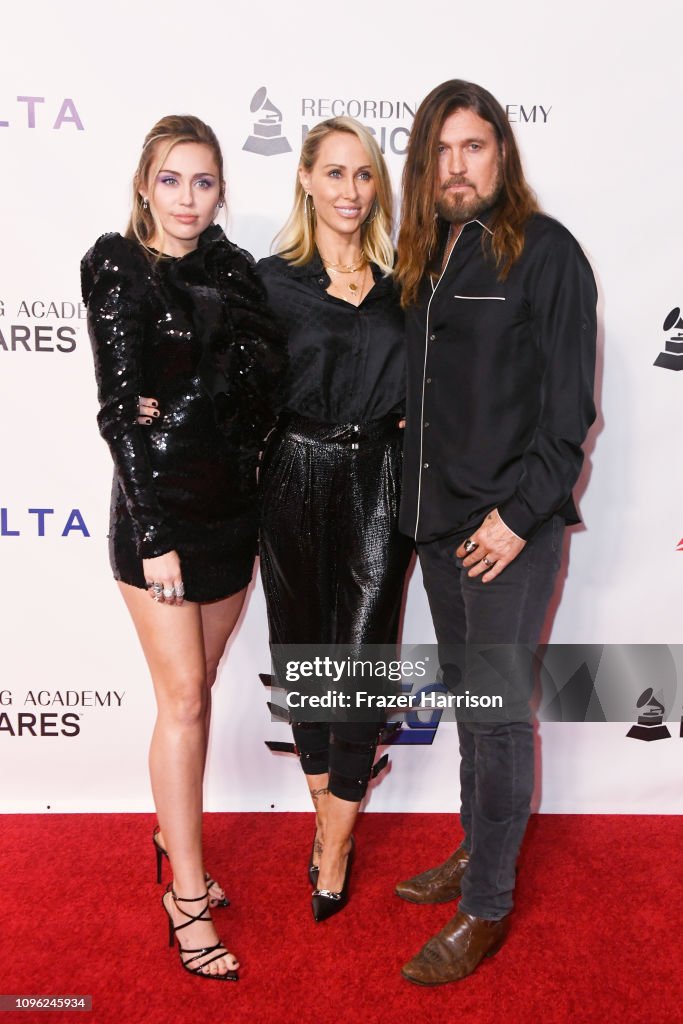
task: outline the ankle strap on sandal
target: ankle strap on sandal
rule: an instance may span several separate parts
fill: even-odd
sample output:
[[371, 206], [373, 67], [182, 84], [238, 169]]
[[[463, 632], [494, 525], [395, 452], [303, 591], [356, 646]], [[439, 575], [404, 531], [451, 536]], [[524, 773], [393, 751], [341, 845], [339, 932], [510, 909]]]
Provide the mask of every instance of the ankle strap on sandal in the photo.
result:
[[198, 897], [192, 898], [179, 897], [176, 893], [172, 887], [167, 891], [170, 891], [175, 902], [197, 902], [203, 900], [207, 898], [207, 894]]
[[[171, 882], [166, 891], [170, 893], [179, 913], [188, 919], [181, 924], [172, 926], [175, 933], [198, 921], [210, 921], [208, 892], [202, 896], [189, 898], [177, 896]], [[204, 905], [194, 914], [178, 906], [179, 902], [202, 902]]]

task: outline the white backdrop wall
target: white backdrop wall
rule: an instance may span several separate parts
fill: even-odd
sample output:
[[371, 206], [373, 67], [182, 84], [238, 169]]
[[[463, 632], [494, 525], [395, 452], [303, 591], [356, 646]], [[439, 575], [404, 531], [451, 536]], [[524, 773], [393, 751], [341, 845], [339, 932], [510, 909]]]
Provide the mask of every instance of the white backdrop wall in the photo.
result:
[[[107, 564], [106, 541], [111, 462], [97, 431], [92, 361], [79, 294], [78, 260], [100, 233], [125, 227], [131, 178], [143, 136], [160, 115], [194, 112], [215, 127], [224, 148], [229, 180], [229, 236], [260, 257], [288, 212], [302, 131], [331, 113], [355, 113], [379, 135], [398, 191], [405, 141], [416, 105], [437, 82], [456, 76], [483, 83], [508, 107], [529, 176], [545, 209], [571, 228], [592, 261], [600, 287], [599, 406], [579, 493], [585, 526], [572, 532], [548, 638], [562, 643], [675, 644], [680, 638], [683, 513], [679, 451], [682, 375], [652, 363], [680, 328], [662, 329], [669, 312], [683, 305], [681, 262], [682, 84], [676, 46], [683, 20], [674, 5], [655, 0], [644, 11], [581, 0], [558, 10], [536, 0], [492, 0], [482, 8], [438, 0], [409, 10], [387, 0], [351, 9], [265, 0], [254, 5], [119, 2], [105, 5], [69, 0], [57, 4], [30, 0], [3, 17], [0, 70], [0, 507], [1, 665], [0, 692], [0, 774], [3, 811], [125, 811], [151, 808], [145, 753], [155, 711], [147, 671]], [[539, 728], [539, 805], [546, 812], [672, 812], [682, 810], [680, 715], [681, 685], [667, 695], [672, 738], [649, 744], [627, 739], [624, 723], [544, 724]], [[270, 753], [263, 741], [288, 738], [286, 727], [271, 721], [257, 672], [269, 670], [263, 592], [255, 580], [239, 630], [230, 645], [217, 685], [206, 803], [211, 810], [303, 809], [308, 805], [295, 759]], [[391, 770], [371, 789], [369, 810], [449, 810], [454, 804], [458, 762], [454, 727], [443, 723], [429, 745], [394, 747]], [[243, 148], [253, 129], [252, 97], [262, 85], [282, 115], [281, 131], [291, 150], [267, 156]], [[407, 643], [429, 643], [434, 637], [418, 568], [410, 580], [403, 637]]]

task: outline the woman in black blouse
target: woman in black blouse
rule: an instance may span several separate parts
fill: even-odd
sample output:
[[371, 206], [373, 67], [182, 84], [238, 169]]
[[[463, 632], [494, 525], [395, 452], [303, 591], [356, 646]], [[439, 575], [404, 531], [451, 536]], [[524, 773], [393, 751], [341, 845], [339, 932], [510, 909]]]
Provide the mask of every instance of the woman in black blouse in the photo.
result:
[[[163, 898], [171, 945], [176, 932], [182, 966], [201, 977], [236, 981], [238, 964], [217, 936], [208, 905], [228, 905], [221, 890], [205, 873], [202, 857], [202, 787], [208, 734], [210, 691], [223, 650], [242, 608], [256, 550], [256, 461], [262, 440], [272, 424], [271, 401], [285, 359], [250, 257], [230, 242], [212, 220], [224, 202], [223, 162], [216, 134], [198, 118], [165, 117], [148, 133], [134, 180], [133, 209], [126, 235], [104, 234], [82, 260], [82, 281], [100, 400], [99, 426], [115, 460], [109, 539], [113, 573], [137, 631], [153, 679], [158, 713], [150, 750], [152, 788], [161, 830], [154, 835], [157, 858], [168, 851], [174, 879]], [[147, 402], [147, 414], [138, 422], [138, 396], [153, 395]]]
[[[404, 578], [412, 547], [397, 529], [402, 450], [400, 423], [404, 401], [403, 317], [391, 275], [394, 256], [391, 241], [391, 188], [384, 160], [372, 134], [351, 118], [334, 118], [316, 126], [307, 136], [301, 154], [293, 212], [276, 241], [278, 253], [257, 264], [271, 306], [287, 336], [290, 361], [284, 412], [266, 448], [261, 476], [262, 498], [261, 565], [272, 644], [391, 644], [396, 642]], [[322, 921], [345, 906], [353, 851], [352, 829], [370, 777], [380, 726], [379, 722], [338, 721], [331, 723], [293, 721], [295, 740], [316, 812], [316, 831], [309, 865], [314, 919]]]

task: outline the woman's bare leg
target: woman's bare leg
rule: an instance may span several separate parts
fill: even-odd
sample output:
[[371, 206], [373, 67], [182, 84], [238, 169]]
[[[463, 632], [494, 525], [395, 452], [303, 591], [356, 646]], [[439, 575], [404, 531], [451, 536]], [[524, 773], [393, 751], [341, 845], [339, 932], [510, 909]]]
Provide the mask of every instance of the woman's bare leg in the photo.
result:
[[[173, 869], [176, 896], [197, 897], [206, 891], [202, 854], [201, 831], [203, 775], [206, 752], [206, 708], [207, 702], [206, 663], [201, 609], [199, 605], [187, 601], [179, 607], [154, 602], [146, 591], [121, 583], [121, 591], [136, 628], [152, 677], [157, 703], [157, 717], [150, 748], [150, 773], [157, 814]], [[192, 923], [181, 934], [181, 945], [188, 948], [199, 948], [216, 944], [217, 935], [212, 922], [208, 920]], [[231, 953], [207, 965], [206, 973], [222, 973], [238, 965]], [[168, 896], [165, 903], [177, 925], [186, 921]], [[197, 914], [202, 904], [181, 903], [182, 910]]]
[[[246, 589], [221, 601], [200, 605], [201, 627], [203, 640], [206, 682], [206, 693], [204, 761], [202, 765], [202, 778], [204, 772], [211, 714], [211, 690], [216, 679], [218, 666], [223, 655], [227, 643], [238, 620], [245, 601]], [[224, 899], [225, 893], [220, 884], [214, 881], [209, 890], [211, 905], [216, 906]], [[158, 835], [158, 841], [161, 846], [167, 849], [162, 828]]]
[[351, 849], [351, 837], [361, 803], [342, 799], [329, 792], [325, 798], [326, 804], [324, 842], [324, 847], [319, 863], [318, 888], [340, 893], [343, 886], [348, 856]]
[[241, 591], [221, 601], [200, 605], [204, 641], [207, 689], [206, 722], [206, 732], [208, 738], [211, 713], [211, 690], [216, 679], [218, 667], [225, 650], [226, 645], [240, 616], [246, 596], [246, 588]]
[[328, 772], [323, 774], [305, 776], [315, 811], [316, 819], [316, 832], [313, 851], [313, 865], [319, 867], [325, 841], [327, 814], [327, 803], [329, 796], [328, 786], [329, 782]]

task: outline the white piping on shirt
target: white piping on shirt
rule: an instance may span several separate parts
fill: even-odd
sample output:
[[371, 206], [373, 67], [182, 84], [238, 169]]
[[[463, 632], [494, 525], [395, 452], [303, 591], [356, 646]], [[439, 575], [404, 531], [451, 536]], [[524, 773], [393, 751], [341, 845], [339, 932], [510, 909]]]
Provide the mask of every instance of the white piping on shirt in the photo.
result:
[[474, 220], [463, 225], [462, 229], [450, 251], [448, 258], [436, 283], [431, 282], [432, 292], [427, 306], [425, 328], [425, 351], [423, 367], [422, 397], [421, 404], [420, 445], [419, 470], [416, 520], [414, 538], [416, 542], [420, 515], [421, 491], [421, 484], [423, 465], [424, 409], [426, 370], [428, 348], [429, 326], [429, 316], [432, 299], [448, 267], [453, 252], [465, 227], [470, 223], [477, 223], [489, 233], [493, 234], [487, 226], [480, 221]]

